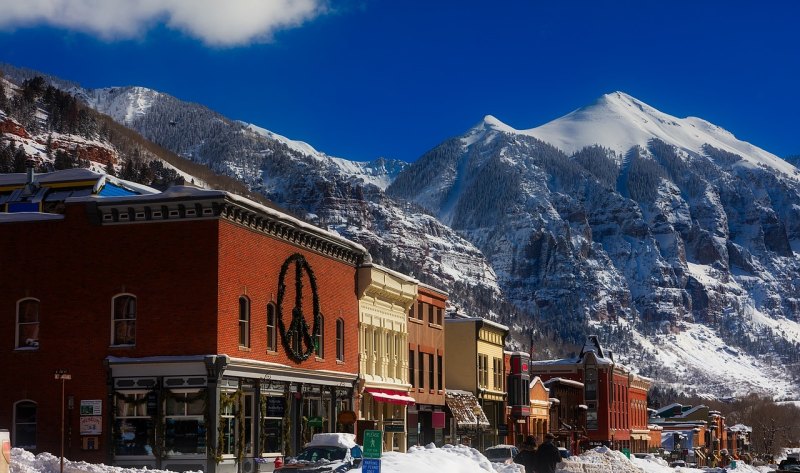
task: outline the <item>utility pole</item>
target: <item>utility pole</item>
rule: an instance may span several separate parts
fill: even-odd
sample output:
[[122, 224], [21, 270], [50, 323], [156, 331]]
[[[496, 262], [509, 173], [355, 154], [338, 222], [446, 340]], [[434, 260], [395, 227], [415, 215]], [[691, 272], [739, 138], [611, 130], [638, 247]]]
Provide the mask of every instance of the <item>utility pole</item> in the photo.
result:
[[55, 380], [61, 380], [61, 424], [60, 447], [60, 473], [63, 473], [64, 469], [64, 449], [65, 427], [65, 380], [71, 380], [71, 376], [66, 369], [58, 369], [55, 373]]

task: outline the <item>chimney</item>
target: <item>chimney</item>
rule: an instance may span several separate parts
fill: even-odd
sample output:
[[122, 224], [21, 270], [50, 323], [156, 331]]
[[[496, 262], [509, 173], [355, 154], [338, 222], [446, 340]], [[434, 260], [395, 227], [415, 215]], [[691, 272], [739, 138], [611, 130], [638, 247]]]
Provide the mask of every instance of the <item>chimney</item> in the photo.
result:
[[35, 162], [31, 159], [27, 159], [29, 160], [26, 160], [26, 173], [27, 177], [26, 184], [31, 185], [35, 184], [34, 163]]

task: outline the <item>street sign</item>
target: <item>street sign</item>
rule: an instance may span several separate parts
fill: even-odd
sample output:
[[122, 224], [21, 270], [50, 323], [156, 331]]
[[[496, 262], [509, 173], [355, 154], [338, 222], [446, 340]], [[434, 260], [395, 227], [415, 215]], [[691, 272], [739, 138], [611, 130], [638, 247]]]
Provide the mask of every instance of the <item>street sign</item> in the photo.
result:
[[364, 433], [363, 455], [365, 459], [380, 459], [382, 452], [382, 432], [379, 430], [366, 430]]
[[381, 467], [381, 460], [379, 459], [368, 458], [364, 458], [361, 465], [362, 467], [362, 473], [380, 473]]

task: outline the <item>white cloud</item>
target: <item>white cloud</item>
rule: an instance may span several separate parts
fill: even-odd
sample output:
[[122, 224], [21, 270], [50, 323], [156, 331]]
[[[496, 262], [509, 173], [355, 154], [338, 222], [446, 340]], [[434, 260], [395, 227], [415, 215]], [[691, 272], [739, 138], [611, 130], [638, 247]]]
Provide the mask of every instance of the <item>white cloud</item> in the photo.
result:
[[93, 34], [105, 39], [121, 39], [141, 36], [150, 28], [159, 22], [211, 46], [233, 46], [269, 41], [275, 31], [296, 26], [325, 12], [326, 8], [325, 0], [0, 0], [0, 28], [5, 29], [44, 24]]

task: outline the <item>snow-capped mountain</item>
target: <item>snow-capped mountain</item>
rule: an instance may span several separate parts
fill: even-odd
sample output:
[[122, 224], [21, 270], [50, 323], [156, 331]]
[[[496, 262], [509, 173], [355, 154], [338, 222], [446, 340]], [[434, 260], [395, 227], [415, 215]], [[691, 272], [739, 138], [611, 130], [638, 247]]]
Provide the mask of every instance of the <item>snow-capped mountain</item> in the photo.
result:
[[380, 158], [366, 164], [329, 156], [307, 143], [287, 138], [255, 125], [232, 120], [200, 105], [183, 102], [166, 94], [133, 86], [86, 90], [62, 80], [58, 86], [164, 148], [237, 180], [298, 216], [366, 245], [378, 262], [447, 290], [456, 308], [476, 315], [497, 317], [513, 326], [518, 341], [534, 330], [534, 339], [581, 343], [586, 333], [599, 333], [620, 361], [682, 391], [724, 396], [756, 391], [797, 399], [800, 383], [800, 263], [794, 251], [800, 250], [800, 185], [795, 167], [699, 118], [675, 118], [620, 92], [608, 94], [591, 105], [534, 129], [516, 130], [490, 115], [460, 136], [446, 140], [411, 164]]
[[700, 392], [723, 392], [725, 383], [709, 383], [718, 376], [740, 377], [743, 390], [770, 389], [778, 395], [797, 396], [800, 337], [800, 263], [792, 248], [800, 248], [800, 181], [795, 167], [701, 119], [672, 117], [618, 91], [601, 97], [597, 102], [537, 128], [518, 131], [490, 115], [463, 135], [443, 142], [401, 173], [388, 189], [389, 195], [418, 203], [475, 244], [491, 262], [506, 296], [567, 336], [589, 330], [604, 333], [622, 360], [640, 368], [645, 374]]

